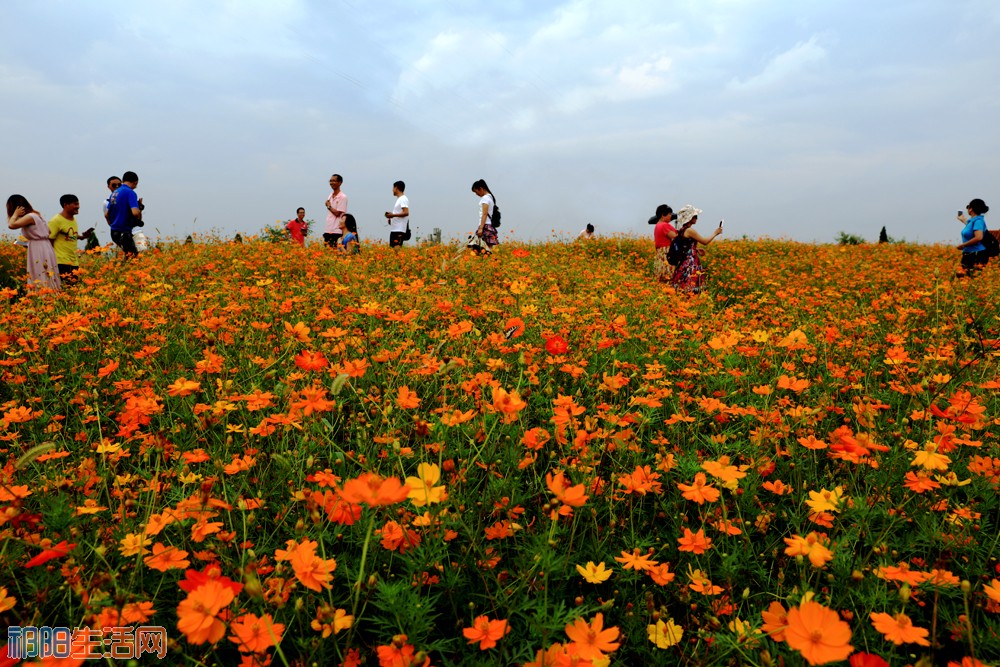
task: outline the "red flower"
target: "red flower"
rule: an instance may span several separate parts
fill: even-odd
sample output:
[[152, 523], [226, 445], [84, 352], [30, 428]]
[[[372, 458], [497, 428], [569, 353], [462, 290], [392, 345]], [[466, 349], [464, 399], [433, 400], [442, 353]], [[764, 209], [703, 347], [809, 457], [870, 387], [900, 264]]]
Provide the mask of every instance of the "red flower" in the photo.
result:
[[566, 353], [569, 349], [568, 342], [561, 336], [555, 335], [545, 340], [545, 347], [546, 351], [553, 355], [561, 355]]
[[53, 559], [65, 556], [76, 547], [76, 543], [69, 544], [64, 540], [53, 547], [46, 549], [26, 563], [24, 568], [31, 568], [45, 563]]
[[304, 351], [295, 357], [295, 362], [296, 366], [305, 371], [315, 371], [325, 369], [328, 365], [327, 359], [319, 352]]
[[191, 593], [209, 581], [217, 581], [225, 588], [231, 590], [234, 596], [239, 594], [243, 588], [243, 584], [234, 581], [227, 577], [222, 576], [220, 566], [216, 564], [209, 564], [201, 572], [191, 569], [185, 571], [185, 579], [178, 582], [179, 587], [186, 592]]
[[858, 652], [851, 656], [849, 661], [850, 667], [889, 667], [889, 663], [879, 656], [864, 652]]

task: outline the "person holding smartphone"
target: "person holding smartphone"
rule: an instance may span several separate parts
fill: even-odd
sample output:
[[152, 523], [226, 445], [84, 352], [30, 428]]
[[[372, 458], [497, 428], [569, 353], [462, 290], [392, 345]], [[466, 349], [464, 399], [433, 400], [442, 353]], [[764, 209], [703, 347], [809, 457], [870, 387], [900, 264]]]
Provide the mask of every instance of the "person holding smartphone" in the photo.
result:
[[675, 269], [670, 281], [671, 285], [676, 289], [691, 293], [700, 293], [705, 283], [705, 276], [700, 257], [699, 245], [707, 246], [724, 231], [722, 223], [706, 238], [692, 228], [697, 223], [699, 214], [703, 211], [690, 205], [686, 205], [678, 211], [677, 218], [678, 229], [677, 236], [672, 242], [682, 244], [683, 258]]
[[983, 266], [987, 264], [989, 257], [984, 241], [985, 235], [989, 233], [986, 226], [984, 215], [988, 212], [989, 208], [982, 199], [977, 198], [970, 201], [966, 208], [969, 215], [968, 219], [960, 209], [955, 217], [965, 225], [961, 233], [962, 243], [956, 247], [962, 251], [961, 265], [963, 273], [970, 277], [975, 276]]
[[78, 196], [71, 194], [64, 194], [59, 201], [62, 210], [48, 221], [49, 238], [52, 242], [62, 284], [67, 287], [75, 285], [79, 280], [78, 273], [79, 267], [77, 241], [80, 239], [87, 240], [93, 232], [93, 227], [79, 234], [76, 217], [79, 212], [80, 206]]

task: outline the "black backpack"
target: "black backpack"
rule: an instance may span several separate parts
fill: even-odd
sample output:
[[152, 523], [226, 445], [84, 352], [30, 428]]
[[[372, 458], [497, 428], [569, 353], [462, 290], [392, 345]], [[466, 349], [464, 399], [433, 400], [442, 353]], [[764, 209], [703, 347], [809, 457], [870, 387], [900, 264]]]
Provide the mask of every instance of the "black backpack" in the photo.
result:
[[693, 241], [679, 234], [674, 237], [668, 249], [667, 256], [667, 263], [672, 266], [678, 266], [685, 258]]
[[409, 222], [407, 221], [406, 231], [404, 233], [402, 239], [403, 241], [407, 241], [411, 240], [412, 236], [410, 228]]
[[501, 213], [494, 200], [494, 209], [493, 214], [490, 218], [490, 223], [494, 228], [498, 228], [501, 224]]
[[983, 237], [981, 241], [985, 249], [986, 256], [989, 258], [1000, 256], [1000, 243], [995, 235], [987, 229], [984, 233]]

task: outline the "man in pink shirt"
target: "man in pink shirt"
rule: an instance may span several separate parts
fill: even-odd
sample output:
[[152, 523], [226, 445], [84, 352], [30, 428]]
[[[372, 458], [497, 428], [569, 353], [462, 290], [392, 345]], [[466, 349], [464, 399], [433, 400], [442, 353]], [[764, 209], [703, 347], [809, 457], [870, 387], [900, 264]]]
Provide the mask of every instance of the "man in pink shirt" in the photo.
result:
[[348, 198], [340, 189], [343, 182], [342, 177], [338, 174], [332, 174], [329, 183], [332, 191], [326, 201], [326, 207], [328, 211], [323, 237], [326, 244], [335, 249], [344, 233], [343, 221], [348, 209]]

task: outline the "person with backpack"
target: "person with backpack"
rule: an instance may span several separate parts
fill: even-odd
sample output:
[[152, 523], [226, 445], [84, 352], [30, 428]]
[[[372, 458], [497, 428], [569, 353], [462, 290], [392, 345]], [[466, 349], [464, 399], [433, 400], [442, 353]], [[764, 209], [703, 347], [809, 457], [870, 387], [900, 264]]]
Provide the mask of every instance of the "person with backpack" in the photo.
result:
[[697, 222], [701, 210], [695, 208], [691, 205], [686, 205], [678, 213], [677, 217], [679, 229], [668, 250], [669, 259], [676, 259], [676, 267], [669, 283], [676, 289], [691, 293], [699, 293], [704, 286], [705, 278], [700, 258], [699, 244], [707, 246], [723, 231], [721, 225], [707, 238], [700, 235], [693, 227]]
[[405, 194], [405, 183], [400, 180], [393, 183], [393, 193], [396, 198], [392, 211], [385, 212], [385, 217], [390, 227], [389, 245], [391, 248], [402, 247], [403, 243], [411, 238], [411, 233], [409, 229], [409, 205], [408, 198]]
[[666, 204], [662, 204], [657, 207], [655, 212], [654, 243], [655, 248], [654, 265], [654, 276], [660, 282], [669, 282], [673, 268], [668, 260], [668, 251], [671, 243], [677, 234], [677, 230], [671, 223], [676, 217], [671, 207]]
[[960, 210], [956, 216], [959, 221], [965, 224], [961, 232], [962, 242], [956, 247], [962, 251], [961, 266], [961, 273], [970, 277], [975, 276], [983, 266], [987, 264], [990, 257], [997, 256], [999, 248], [996, 239], [987, 229], [984, 216], [990, 209], [982, 199], [976, 198], [969, 202], [965, 210], [971, 215], [968, 219]]
[[[490, 253], [493, 248], [499, 245], [498, 236], [496, 229], [500, 224], [500, 212], [494, 196], [483, 179], [478, 179], [472, 185], [472, 191], [480, 198], [478, 226], [474, 236], [485, 244], [485, 253]], [[476, 244], [476, 249], [482, 249], [480, 243], [470, 243], [469, 248]]]

